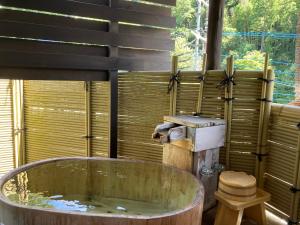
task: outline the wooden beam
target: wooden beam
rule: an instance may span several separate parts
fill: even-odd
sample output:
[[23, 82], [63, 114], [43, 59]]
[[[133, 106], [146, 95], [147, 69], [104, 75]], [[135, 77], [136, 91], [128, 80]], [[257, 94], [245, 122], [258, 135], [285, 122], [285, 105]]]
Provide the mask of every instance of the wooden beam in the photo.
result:
[[[110, 70], [109, 72], [110, 90], [110, 134], [109, 153], [109, 157], [112, 158], [117, 158], [118, 156], [118, 102], [118, 70]], [[117, 35], [119, 32], [119, 24], [117, 20], [114, 20], [110, 22], [109, 27], [109, 32]], [[119, 56], [119, 50], [118, 46], [110, 46], [109, 49], [109, 56], [115, 58]], [[109, 6], [113, 9], [117, 7], [118, 6], [119, 0], [110, 0], [110, 2]]]
[[224, 10], [225, 0], [210, 0], [209, 13], [208, 23], [207, 50], [207, 68], [208, 70], [219, 69], [221, 61], [221, 52], [222, 36], [223, 26]]
[[25, 68], [4, 68], [0, 67], [0, 79], [11, 79], [34, 80], [63, 80], [86, 81], [108, 81], [109, 76], [107, 71], [93, 71], [81, 70], [49, 69], [41, 69], [33, 68], [35, 69]]
[[12, 7], [23, 8], [27, 9], [47, 12], [51, 12], [68, 15], [74, 15], [87, 18], [91, 18], [104, 20], [115, 21], [145, 25], [161, 27], [168, 28], [173, 28], [176, 24], [175, 18], [169, 16], [153, 15], [153, 14], [134, 11], [129, 11], [124, 9], [112, 8], [108, 6], [104, 5], [84, 4], [81, 2], [68, 0], [66, 1], [58, 0], [44, 1], [28, 0], [24, 1], [14, 0], [0, 0], [0, 5], [7, 7]]
[[59, 42], [64, 42], [83, 43], [97, 45], [102, 45], [121, 46], [131, 48], [135, 48], [148, 49], [169, 51], [173, 49], [174, 43], [168, 39], [159, 39], [151, 37], [140, 36], [138, 35], [120, 34], [102, 31], [90, 30], [79, 29], [75, 29], [64, 27], [59, 27], [49, 26], [34, 24], [15, 22], [0, 21], [0, 36], [14, 37], [21, 38], [33, 39], [42, 40], [49, 40]]

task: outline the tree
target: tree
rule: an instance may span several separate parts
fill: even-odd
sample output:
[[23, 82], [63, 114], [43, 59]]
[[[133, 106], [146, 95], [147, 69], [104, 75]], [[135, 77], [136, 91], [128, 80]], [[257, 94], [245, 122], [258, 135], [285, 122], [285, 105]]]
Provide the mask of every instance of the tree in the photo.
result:
[[248, 56], [255, 53], [255, 51], [268, 52], [273, 61], [273, 67], [275, 71], [277, 82], [275, 86], [275, 102], [286, 103], [294, 98], [294, 81], [295, 67], [293, 63], [295, 59], [295, 38], [291, 35], [281, 35], [284, 34], [294, 34], [296, 31], [297, 15], [299, 11], [300, 1], [296, 0], [227, 0], [224, 31], [237, 35], [224, 36], [223, 43], [223, 55], [234, 54], [238, 59], [240, 58], [247, 63], [251, 66], [251, 61], [245, 61]]

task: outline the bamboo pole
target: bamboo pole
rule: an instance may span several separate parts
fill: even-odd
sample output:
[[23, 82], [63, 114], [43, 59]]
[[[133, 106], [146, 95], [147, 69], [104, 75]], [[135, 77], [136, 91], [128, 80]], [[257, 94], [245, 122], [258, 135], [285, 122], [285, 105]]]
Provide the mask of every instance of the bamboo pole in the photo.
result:
[[87, 157], [91, 157], [92, 156], [91, 145], [92, 132], [91, 127], [91, 81], [86, 81], [85, 84], [85, 106], [86, 116], [85, 120], [86, 134], [86, 155]]
[[[268, 74], [269, 58], [269, 54], [267, 53], [266, 52], [265, 57], [264, 67], [263, 76], [261, 97], [260, 110], [259, 122], [258, 133], [257, 146], [256, 150], [256, 154], [259, 155], [261, 154], [262, 140], [263, 131], [264, 123], [265, 108], [267, 101], [262, 100], [265, 99], [266, 99], [267, 87], [268, 83], [266, 82], [268, 79]], [[255, 174], [258, 181], [260, 181], [263, 179], [261, 178], [260, 177], [260, 171], [264, 170], [262, 169], [260, 169], [262, 162], [261, 160], [260, 162], [260, 157], [257, 157], [256, 162]], [[258, 182], [258, 186], [263, 186], [261, 185], [263, 184]]]
[[[226, 168], [229, 169], [230, 169], [230, 159], [231, 139], [231, 135], [232, 115], [232, 110], [233, 90], [233, 83], [231, 82], [228, 83], [230, 84], [226, 86], [225, 91], [225, 111], [224, 115], [226, 123], [226, 141], [225, 145], [226, 153]], [[234, 70], [234, 61], [233, 56], [231, 56], [227, 58], [227, 68], [226, 70], [227, 76], [233, 76]]]
[[[170, 93], [170, 115], [176, 115], [177, 101], [177, 93], [178, 85], [176, 81], [174, 81], [174, 85]], [[172, 59], [172, 69], [171, 76], [174, 76], [178, 71], [178, 56], [173, 56]]]
[[[274, 70], [268, 70], [267, 74], [267, 78], [269, 82], [267, 83], [266, 94], [265, 98], [266, 96], [267, 101], [265, 102], [265, 106], [263, 118], [262, 133], [260, 150], [260, 154], [265, 155], [267, 154], [268, 133], [268, 130], [270, 118], [272, 103], [274, 88], [274, 82], [273, 82], [275, 78], [273, 71]], [[266, 157], [262, 157], [262, 161], [257, 163], [259, 163], [258, 180], [258, 186], [263, 189], [264, 181], [264, 175], [266, 164]]]
[[298, 190], [292, 196], [292, 200], [290, 212], [290, 216], [289, 220], [293, 222], [294, 222], [298, 221], [298, 211], [299, 203], [300, 191], [299, 193], [300, 187], [300, 128], [298, 131], [298, 141], [296, 151], [296, 164], [294, 174], [293, 186]]
[[26, 163], [25, 146], [25, 136], [24, 115], [24, 100], [23, 85], [23, 81], [21, 80], [14, 80], [13, 83], [13, 88], [12, 93], [13, 97], [13, 101], [14, 123], [14, 135], [15, 165], [16, 167], [20, 167]]
[[204, 80], [200, 81], [199, 88], [199, 93], [198, 97], [196, 113], [199, 114], [201, 114], [202, 106], [203, 95], [204, 81], [206, 73], [207, 61], [207, 55], [206, 52], [203, 56], [202, 69], [202, 73], [203, 79]]

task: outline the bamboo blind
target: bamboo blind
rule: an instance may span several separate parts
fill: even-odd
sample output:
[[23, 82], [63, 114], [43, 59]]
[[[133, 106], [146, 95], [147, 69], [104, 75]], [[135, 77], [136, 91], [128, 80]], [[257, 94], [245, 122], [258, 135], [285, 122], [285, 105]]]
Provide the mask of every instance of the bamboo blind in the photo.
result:
[[14, 159], [15, 161], [14, 155], [13, 132], [13, 116], [12, 109], [13, 111], [12, 92], [12, 81], [8, 80], [0, 80], [0, 176], [10, 170], [14, 168]]
[[110, 113], [109, 109], [110, 101], [110, 82], [92, 82], [91, 93], [91, 111], [92, 119], [91, 117], [92, 123], [91, 122], [92, 135], [91, 146], [92, 152], [92, 156], [101, 156], [108, 157], [109, 141], [109, 123], [110, 123], [109, 119]]
[[201, 108], [200, 115], [207, 117], [221, 118], [222, 120], [224, 117], [224, 95], [225, 97], [224, 89], [221, 89], [217, 88], [218, 84], [224, 79], [225, 73], [224, 71], [207, 71], [207, 72], [204, 76], [203, 86], [202, 103]]
[[25, 144], [26, 162], [30, 162], [53, 157], [68, 156], [85, 156], [86, 143], [85, 137], [85, 91], [84, 82], [48, 81], [24, 81], [24, 94], [25, 138]]
[[178, 84], [177, 95], [176, 114], [191, 115], [195, 113], [196, 113], [196, 108], [198, 99], [199, 85], [199, 76], [201, 76], [201, 72], [185, 72], [185, 71], [180, 73], [181, 80], [179, 86]]
[[235, 170], [244, 171], [251, 174], [255, 174], [255, 168], [256, 160], [255, 155], [251, 154], [256, 152], [257, 144], [258, 140], [259, 120], [261, 110], [261, 101], [260, 101], [262, 90], [262, 81], [257, 79], [263, 77], [263, 72], [255, 71], [236, 71], [234, 75], [234, 80], [236, 84], [233, 87], [232, 116], [231, 121], [231, 130], [230, 141], [231, 143], [229, 151], [230, 159], [230, 169]]
[[118, 152], [120, 157], [124, 157], [145, 160], [156, 161], [161, 162], [162, 158], [162, 147], [160, 144], [153, 142], [151, 135], [155, 126], [160, 122], [163, 122], [163, 116], [169, 114], [170, 97], [167, 92], [170, 74], [170, 73], [153, 72], [149, 73], [145, 72], [146, 73], [130, 73], [120, 74], [119, 79], [119, 135], [119, 147]]
[[265, 189], [272, 194], [270, 205], [281, 211], [282, 214], [290, 218], [290, 220], [294, 222], [299, 220], [300, 216], [299, 199], [299, 192], [292, 193], [290, 189], [292, 187], [299, 189], [300, 180], [299, 175], [300, 163], [299, 165], [300, 151], [300, 132], [298, 127], [300, 119], [300, 107], [273, 104], [271, 118], [269, 126], [269, 137], [268, 142], [269, 144], [267, 162], [265, 177]]

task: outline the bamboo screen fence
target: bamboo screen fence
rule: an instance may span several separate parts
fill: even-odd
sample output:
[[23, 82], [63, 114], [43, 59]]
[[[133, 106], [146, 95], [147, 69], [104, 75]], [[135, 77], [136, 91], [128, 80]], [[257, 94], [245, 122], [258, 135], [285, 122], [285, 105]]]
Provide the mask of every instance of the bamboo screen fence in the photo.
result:
[[284, 213], [286, 217], [290, 217], [290, 222], [297, 222], [300, 218], [299, 196], [300, 184], [300, 166], [299, 162], [300, 156], [300, 107], [284, 105], [273, 104], [272, 107], [271, 119], [269, 125], [268, 155], [265, 177], [265, 189], [272, 194], [272, 198], [270, 204], [277, 209]]
[[[245, 171], [257, 175], [260, 187], [265, 185], [266, 190], [272, 194], [271, 208], [294, 221], [300, 217], [299, 206], [299, 196], [300, 182], [299, 175], [300, 141], [298, 124], [300, 120], [300, 109], [295, 107], [285, 107], [273, 104], [270, 122], [269, 117], [271, 108], [273, 71], [267, 69], [267, 65], [260, 71], [234, 71], [232, 59], [229, 58], [227, 71], [178, 72], [174, 63], [172, 72], [132, 72], [119, 74], [119, 147], [118, 152], [120, 157], [161, 162], [162, 146], [151, 140], [151, 134], [156, 124], [163, 121], [163, 116], [169, 114], [196, 114], [225, 119], [228, 123], [226, 148], [221, 151], [221, 160], [229, 169]], [[15, 125], [15, 142], [19, 133], [24, 133], [25, 144], [24, 149], [25, 155], [23, 163], [51, 157], [66, 156], [108, 156], [109, 147], [110, 97], [110, 82], [52, 81], [24, 81], [24, 122]], [[11, 99], [19, 96], [10, 97], [14, 91], [9, 82], [0, 89], [7, 96], [9, 107], [1, 109], [8, 109], [7, 114], [12, 114]], [[5, 170], [9, 169], [14, 166], [13, 147], [7, 147], [7, 152], [1, 150], [1, 154], [7, 157]], [[180, 82], [175, 82], [172, 89], [168, 95], [168, 85], [176, 73]], [[12, 136], [12, 127], [9, 127], [8, 136]], [[12, 137], [7, 143], [13, 144]]]
[[8, 80], [1, 80], [0, 83], [0, 160], [0, 175], [6, 172], [11, 169], [13, 169], [15, 165], [14, 158], [13, 127], [13, 111], [12, 88], [12, 81]]

